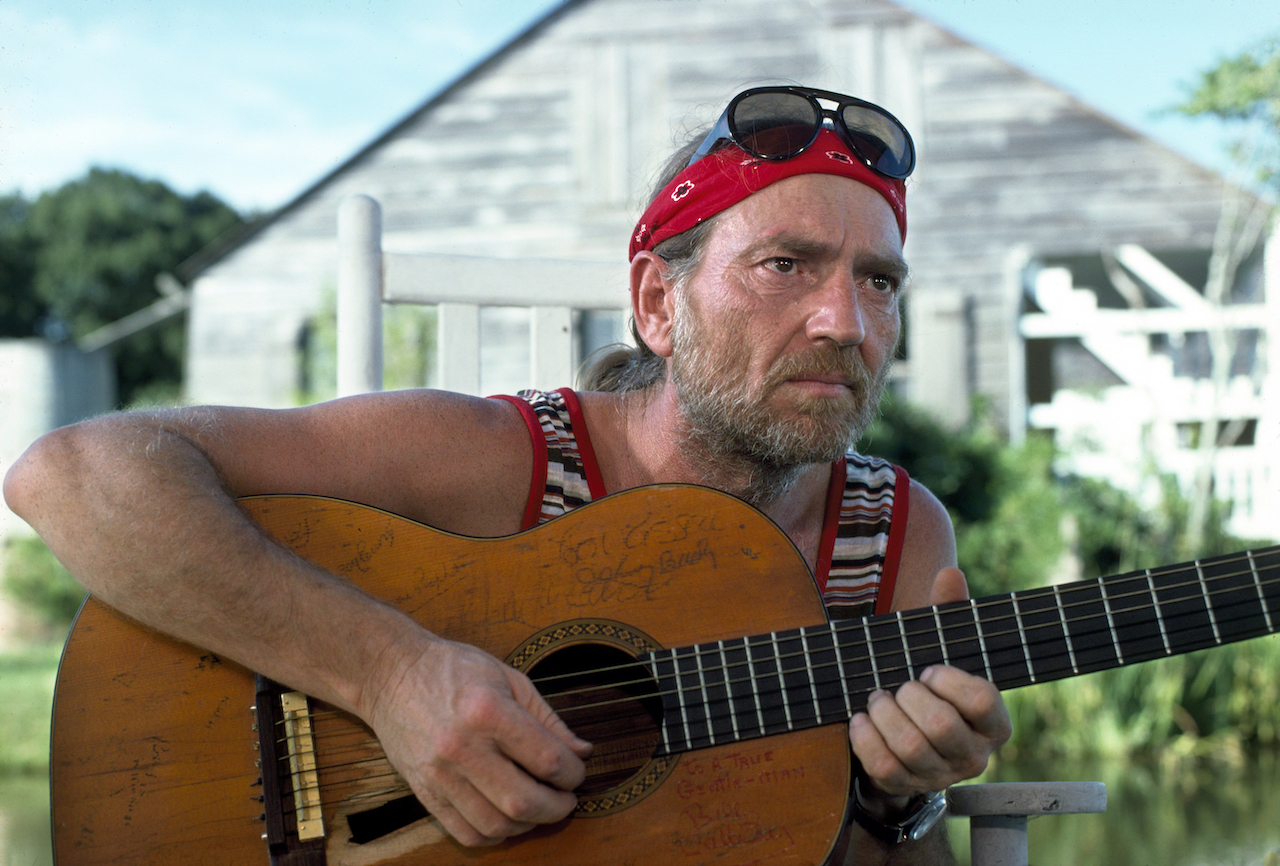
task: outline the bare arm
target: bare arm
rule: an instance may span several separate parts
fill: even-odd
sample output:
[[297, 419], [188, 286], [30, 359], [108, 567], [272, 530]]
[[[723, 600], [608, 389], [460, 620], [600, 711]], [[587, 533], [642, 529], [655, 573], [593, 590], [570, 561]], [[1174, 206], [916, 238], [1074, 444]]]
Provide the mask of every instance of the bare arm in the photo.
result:
[[[914, 804], [914, 795], [939, 790], [982, 773], [992, 752], [1007, 740], [1011, 732], [1008, 714], [996, 688], [986, 680], [951, 667], [940, 665], [928, 668], [893, 694], [878, 692], [870, 696], [868, 710], [850, 720], [850, 740], [861, 767], [869, 811], [888, 823], [898, 823]], [[944, 508], [926, 489], [914, 482], [906, 543], [892, 609], [901, 610], [965, 599], [969, 596], [963, 574], [956, 567], [954, 532]], [[954, 862], [942, 821], [924, 839], [891, 847], [878, 842], [855, 824], [850, 828], [846, 864], [879, 864], [899, 866], [914, 864], [946, 864]]]
[[[389, 757], [450, 832], [469, 845], [496, 840], [544, 821], [558, 820], [571, 809], [587, 748], [561, 725], [523, 677], [483, 653], [430, 635], [405, 615], [276, 545], [244, 517], [233, 498], [259, 492], [319, 493], [362, 501], [472, 534], [500, 534], [518, 525], [528, 487], [528, 437], [511, 407], [440, 397], [385, 395], [284, 412], [203, 409], [106, 417], [57, 431], [39, 440], [13, 465], [3, 484], [7, 503], [35, 528], [76, 577], [102, 601], [153, 627], [209, 649], [361, 716], [377, 730]], [[469, 484], [433, 478], [428, 456], [461, 441], [475, 464]], [[511, 758], [549, 784], [537, 785], [513, 763]], [[446, 409], [451, 426], [440, 429]]]

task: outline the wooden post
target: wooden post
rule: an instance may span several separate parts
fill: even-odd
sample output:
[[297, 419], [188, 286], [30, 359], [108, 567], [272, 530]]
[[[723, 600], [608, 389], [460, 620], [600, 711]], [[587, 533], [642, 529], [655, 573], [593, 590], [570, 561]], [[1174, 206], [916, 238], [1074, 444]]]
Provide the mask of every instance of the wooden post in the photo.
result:
[[383, 384], [381, 215], [378, 203], [366, 195], [351, 195], [340, 204], [338, 215], [339, 258], [337, 288], [337, 393], [339, 397], [381, 390]]

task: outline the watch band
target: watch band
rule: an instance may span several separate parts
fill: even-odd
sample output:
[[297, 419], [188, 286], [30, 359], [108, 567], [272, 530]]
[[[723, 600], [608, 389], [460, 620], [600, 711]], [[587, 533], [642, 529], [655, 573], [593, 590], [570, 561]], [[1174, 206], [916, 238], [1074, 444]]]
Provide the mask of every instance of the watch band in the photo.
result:
[[933, 792], [925, 795], [918, 808], [899, 824], [888, 824], [874, 817], [865, 807], [860, 789], [860, 779], [855, 779], [851, 810], [852, 818], [870, 835], [887, 845], [895, 845], [908, 840], [916, 841], [922, 838], [933, 828], [946, 812], [946, 798], [944, 792]]

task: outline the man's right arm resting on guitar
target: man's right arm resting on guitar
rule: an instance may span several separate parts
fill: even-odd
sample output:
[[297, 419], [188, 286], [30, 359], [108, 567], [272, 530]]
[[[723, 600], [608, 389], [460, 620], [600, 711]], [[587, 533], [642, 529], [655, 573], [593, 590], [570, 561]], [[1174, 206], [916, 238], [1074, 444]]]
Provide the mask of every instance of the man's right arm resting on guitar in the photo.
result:
[[[421, 407], [408, 397], [361, 400], [319, 411], [198, 410], [111, 416], [49, 433], [18, 459], [5, 478], [4, 495], [11, 508], [33, 526], [91, 594], [141, 622], [233, 660], [364, 718], [374, 728], [388, 756], [450, 833], [467, 845], [488, 843], [564, 817], [572, 809], [589, 747], [567, 731], [523, 676], [479, 650], [429, 634], [405, 614], [290, 553], [260, 532], [235, 505], [234, 496], [256, 493], [315, 493], [354, 499], [404, 513], [407, 497], [432, 498], [405, 480], [409, 458], [404, 422], [413, 416], [415, 431], [423, 432]], [[343, 433], [361, 416], [367, 438], [371, 413], [389, 436], [385, 449], [351, 449]], [[458, 522], [494, 503], [454, 499]], [[413, 458], [419, 476], [431, 474], [420, 437]], [[513, 470], [496, 457], [495, 473]], [[537, 784], [521, 767], [549, 784]]]

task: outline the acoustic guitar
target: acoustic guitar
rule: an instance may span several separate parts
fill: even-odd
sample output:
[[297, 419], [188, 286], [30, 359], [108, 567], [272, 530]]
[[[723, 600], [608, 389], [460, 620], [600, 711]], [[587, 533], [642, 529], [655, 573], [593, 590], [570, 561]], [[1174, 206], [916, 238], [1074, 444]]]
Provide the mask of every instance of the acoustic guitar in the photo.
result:
[[1274, 633], [1280, 623], [1280, 547], [871, 618], [828, 622], [814, 581], [789, 539], [763, 515], [728, 495], [701, 488], [659, 485], [618, 493], [528, 532], [492, 540], [456, 536], [365, 506], [318, 497], [268, 496], [241, 500], [242, 507], [278, 542], [404, 610], [431, 631], [479, 646], [527, 673], [574, 731], [596, 745], [574, 815], [492, 848], [466, 849], [452, 841], [409, 792], [363, 721], [263, 679], [234, 663], [145, 628], [89, 598], [68, 635], [56, 686], [51, 751], [51, 802], [57, 864], [582, 864], [818, 864], [830, 858], [845, 826], [851, 767], [845, 724], [876, 688], [893, 689], [932, 664], [947, 663], [987, 678], [1005, 690]]

